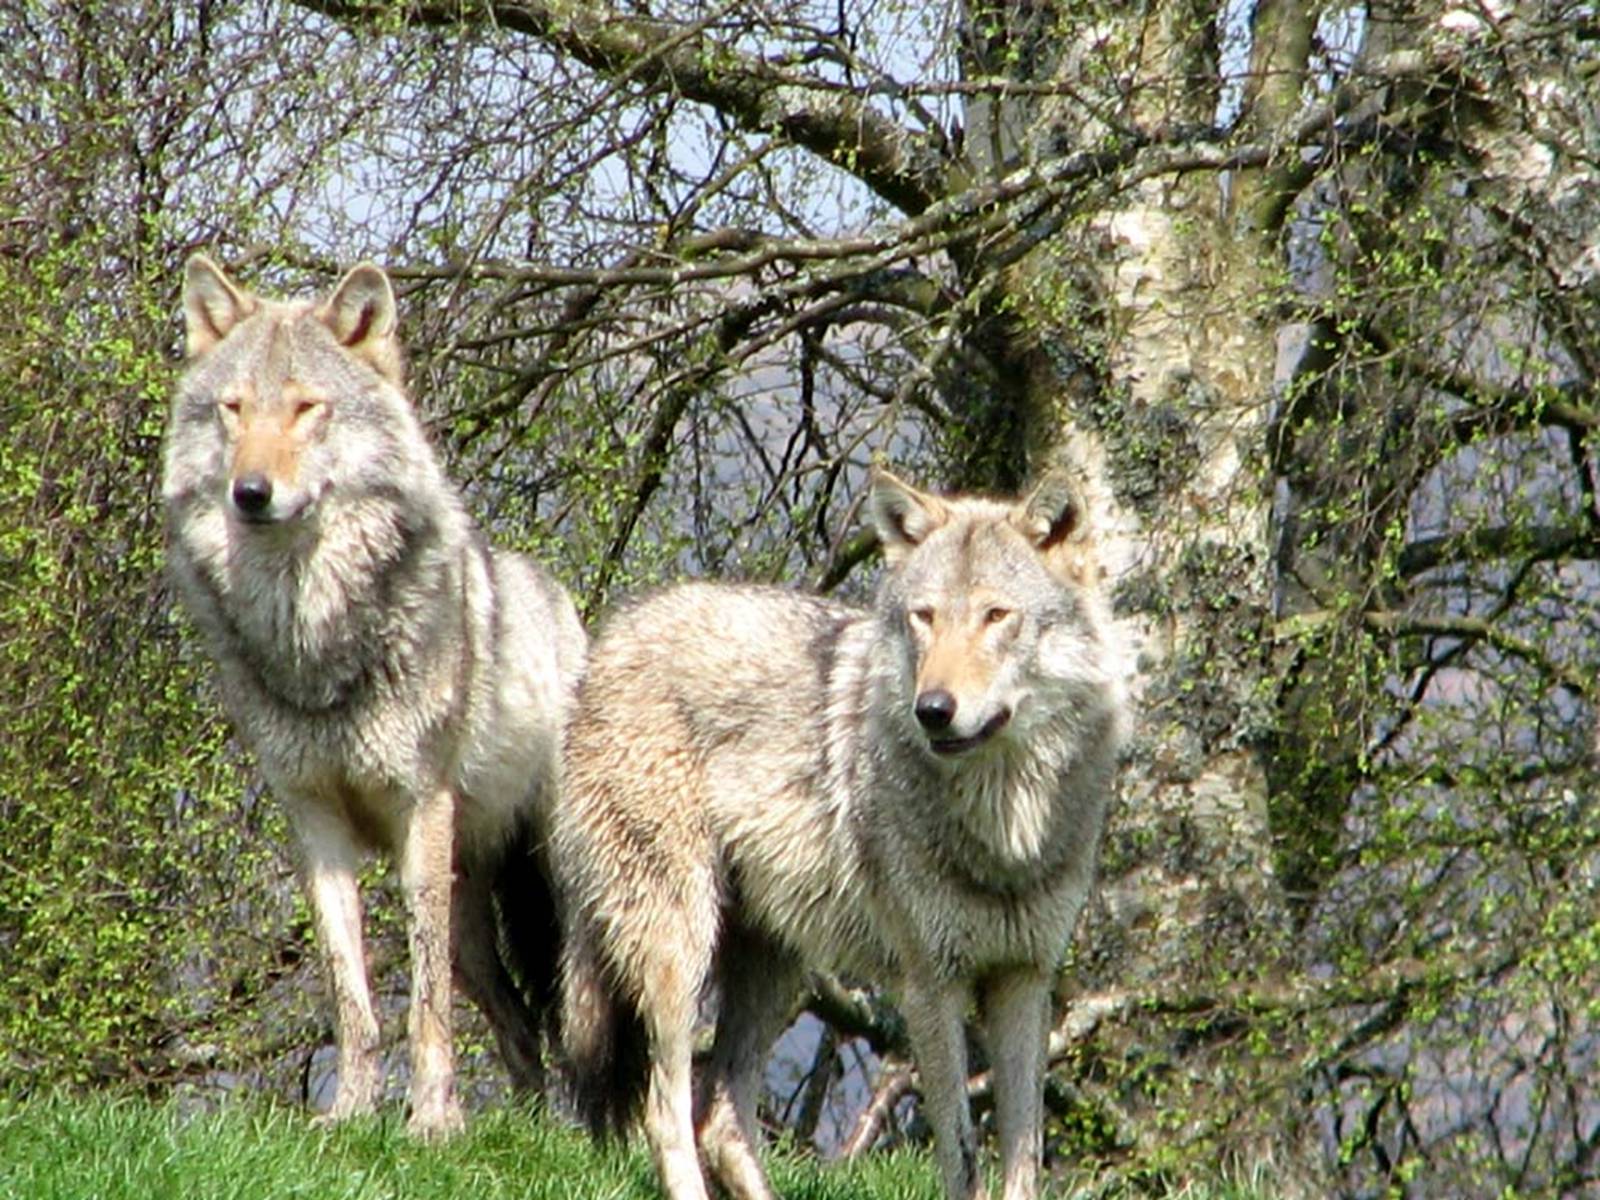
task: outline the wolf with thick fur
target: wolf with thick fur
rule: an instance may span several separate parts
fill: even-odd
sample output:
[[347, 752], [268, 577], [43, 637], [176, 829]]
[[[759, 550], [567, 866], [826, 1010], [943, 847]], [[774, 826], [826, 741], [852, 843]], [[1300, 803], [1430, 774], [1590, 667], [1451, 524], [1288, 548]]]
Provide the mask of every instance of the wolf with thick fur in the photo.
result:
[[[596, 1134], [617, 1131], [640, 1114], [664, 1188], [672, 1200], [703, 1200], [703, 1168], [733, 1198], [770, 1197], [756, 1153], [755, 1109], [765, 1052], [787, 1018], [806, 967], [827, 967], [893, 986], [906, 1019], [947, 1194], [963, 1200], [983, 1194], [966, 1088], [965, 1014], [975, 1001], [987, 1040], [1006, 1200], [1038, 1195], [1050, 988], [1089, 886], [1128, 718], [1125, 669], [1076, 488], [1054, 475], [1021, 502], [928, 495], [879, 472], [869, 502], [888, 565], [871, 610], [777, 589], [692, 582], [661, 592], [613, 616], [594, 646], [567, 739], [563, 799], [554, 824], [555, 865], [565, 904], [563, 1032], [577, 1103]], [[693, 1030], [703, 992], [716, 989], [714, 1042], [698, 1080], [691, 1080]]]
[[370, 263], [353, 268], [324, 303], [268, 301], [239, 288], [207, 257], [189, 261], [184, 283], [188, 365], [173, 402], [165, 446], [163, 487], [171, 574], [218, 667], [223, 702], [291, 821], [336, 1003], [337, 1081], [330, 1121], [372, 1109], [380, 1087], [379, 1027], [367, 981], [357, 869], [365, 851], [378, 850], [397, 861], [410, 919], [410, 1129], [423, 1136], [449, 1134], [463, 1123], [453, 1086], [451, 972], [487, 1018], [515, 1082], [532, 1087], [542, 1083], [540, 1021], [507, 969], [514, 965], [528, 990], [553, 992], [554, 956], [547, 883], [534, 863], [557, 787], [561, 730], [587, 647], [583, 629], [565, 591], [524, 558], [491, 550], [442, 472], [403, 387], [395, 298], [386, 274]]

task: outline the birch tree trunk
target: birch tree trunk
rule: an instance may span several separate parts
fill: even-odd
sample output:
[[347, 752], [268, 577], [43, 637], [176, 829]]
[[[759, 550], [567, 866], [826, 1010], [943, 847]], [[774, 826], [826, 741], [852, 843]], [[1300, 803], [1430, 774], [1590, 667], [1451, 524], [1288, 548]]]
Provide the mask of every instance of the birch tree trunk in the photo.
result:
[[[1140, 735], [1102, 871], [1104, 910], [1085, 944], [1102, 982], [1129, 988], [1176, 986], [1202, 968], [1240, 967], [1283, 930], [1285, 906], [1272, 863], [1262, 737], [1270, 718], [1271, 484], [1265, 453], [1273, 406], [1277, 319], [1265, 300], [1279, 283], [1275, 243], [1282, 218], [1265, 171], [1149, 173], [1107, 193], [1080, 228], [1067, 228], [1010, 271], [1001, 308], [1016, 314], [1009, 343], [1016, 373], [1027, 380], [1028, 441], [1036, 460], [1063, 460], [1086, 473], [1127, 632], [1138, 648]], [[1121, 11], [1093, 6], [1016, 4], [970, 12], [967, 63], [975, 78], [1032, 67], [1020, 83], [1074, 82], [1073, 94], [970, 104], [967, 137], [975, 172], [999, 173], [1099, 144], [1117, 130], [1212, 126], [1218, 107], [1215, 13], [1182, 1]], [[1298, 99], [1295, 73], [1304, 71], [1305, 38], [1285, 34], [1257, 42], [1255, 68], [1280, 81], [1283, 108]], [[1259, 121], [1276, 119], [1259, 101]]]

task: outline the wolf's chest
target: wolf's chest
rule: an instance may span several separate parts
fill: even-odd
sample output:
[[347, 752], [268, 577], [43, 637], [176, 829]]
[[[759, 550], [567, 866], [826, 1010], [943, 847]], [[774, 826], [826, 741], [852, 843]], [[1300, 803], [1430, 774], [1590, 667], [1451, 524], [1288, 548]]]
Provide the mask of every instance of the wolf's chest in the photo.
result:
[[917, 958], [943, 975], [964, 976], [1002, 966], [1022, 964], [1052, 967], [1063, 953], [1092, 873], [1094, 829], [1084, 837], [1050, 794], [983, 793], [963, 796], [953, 787], [936, 793], [899, 794], [887, 812], [880, 807], [866, 829], [867, 856], [873, 861], [871, 904], [886, 937], [901, 959]]
[[218, 624], [230, 645], [219, 649], [242, 660], [264, 691], [283, 706], [310, 714], [348, 708], [370, 701], [376, 693], [413, 689], [447, 623], [433, 596], [409, 597], [398, 572], [379, 574], [339, 569], [339, 564], [315, 560], [305, 563], [242, 553], [223, 564], [210, 564], [210, 598], [218, 610]]

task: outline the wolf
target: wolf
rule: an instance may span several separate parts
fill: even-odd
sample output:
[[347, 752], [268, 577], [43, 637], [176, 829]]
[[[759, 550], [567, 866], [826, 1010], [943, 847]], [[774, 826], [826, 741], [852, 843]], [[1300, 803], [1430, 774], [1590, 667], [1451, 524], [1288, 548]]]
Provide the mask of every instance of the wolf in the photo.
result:
[[[893, 984], [904, 1013], [947, 1195], [964, 1200], [983, 1195], [966, 1087], [965, 1014], [975, 1000], [988, 1041], [1006, 1200], [1036, 1197], [1041, 1175], [1043, 1083], [1052, 983], [1090, 884], [1129, 714], [1124, 653], [1108, 611], [1101, 570], [1074, 478], [1052, 473], [1020, 501], [930, 494], [878, 470], [868, 500], [887, 566], [870, 609], [776, 588], [690, 581], [657, 593], [612, 616], [595, 642], [566, 739], [563, 800], [553, 823], [554, 864], [563, 899], [563, 1038], [575, 1106], [597, 1137], [621, 1132], [640, 1115], [665, 1192], [674, 1200], [704, 1200], [707, 1173], [738, 1200], [772, 1196], [756, 1155], [755, 1108], [765, 1052], [789, 1016], [806, 968], [826, 968]], [[715, 1036], [697, 1081], [690, 1075], [699, 1002], [715, 990]]]
[[328, 1122], [373, 1109], [380, 1085], [379, 1030], [366, 974], [357, 868], [372, 849], [396, 861], [407, 906], [411, 969], [409, 1130], [422, 1137], [446, 1136], [463, 1125], [453, 1081], [452, 976], [485, 1014], [515, 1083], [539, 1088], [543, 1071], [539, 1018], [515, 982], [554, 1001], [556, 948], [547, 873], [534, 861], [558, 787], [560, 734], [586, 654], [586, 635], [568, 594], [531, 561], [491, 549], [442, 471], [404, 388], [394, 291], [384, 271], [368, 262], [353, 268], [323, 303], [268, 301], [240, 288], [208, 257], [190, 258], [182, 284], [188, 364], [174, 395], [165, 441], [162, 485], [170, 575], [219, 669], [220, 692], [236, 729], [254, 753], [293, 830], [336, 1005], [337, 1082]]

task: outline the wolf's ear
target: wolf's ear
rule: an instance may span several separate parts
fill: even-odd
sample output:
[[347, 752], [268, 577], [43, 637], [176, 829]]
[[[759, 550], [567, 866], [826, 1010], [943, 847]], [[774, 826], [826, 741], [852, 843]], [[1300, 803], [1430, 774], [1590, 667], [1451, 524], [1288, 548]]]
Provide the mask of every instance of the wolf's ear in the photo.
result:
[[201, 253], [188, 258], [184, 273], [183, 303], [186, 326], [186, 354], [192, 359], [208, 351], [223, 340], [238, 324], [256, 311], [258, 304], [255, 298], [235, 285], [214, 261]]
[[396, 337], [397, 307], [393, 290], [385, 271], [367, 261], [351, 269], [343, 278], [328, 301], [318, 310], [317, 315], [342, 345], [372, 366], [381, 374], [398, 384], [400, 373], [400, 356]]
[[891, 566], [897, 563], [934, 531], [947, 522], [949, 510], [939, 498], [919, 491], [881, 467], [875, 467], [872, 476], [869, 506], [872, 520], [881, 542], [886, 560]]
[[1043, 554], [1067, 542], [1082, 539], [1084, 532], [1084, 504], [1081, 491], [1076, 481], [1065, 470], [1057, 469], [1048, 473], [1024, 499], [1019, 502], [1010, 515], [1009, 522]]

